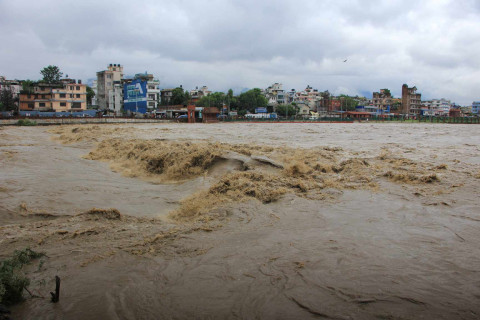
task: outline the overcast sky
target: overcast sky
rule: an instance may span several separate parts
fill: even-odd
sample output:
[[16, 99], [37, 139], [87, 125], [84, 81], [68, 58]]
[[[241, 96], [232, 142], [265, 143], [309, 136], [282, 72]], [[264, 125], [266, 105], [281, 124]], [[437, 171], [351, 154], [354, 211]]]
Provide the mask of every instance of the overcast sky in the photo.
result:
[[252, 0], [174, 1], [148, 0], [136, 1], [0, 0], [0, 74], [10, 79], [41, 79], [40, 70], [50, 64], [59, 66], [63, 72], [73, 78], [88, 80], [96, 77], [96, 72], [105, 69], [109, 63], [122, 63], [126, 75], [148, 71], [160, 79], [162, 88], [182, 85], [187, 89], [205, 85], [215, 91], [256, 87], [265, 88], [275, 82], [283, 83], [286, 90], [293, 88], [303, 90], [307, 85], [338, 94], [364, 95], [371, 98], [372, 91], [388, 87], [396, 97], [400, 97], [402, 84], [415, 85], [424, 99], [444, 97], [463, 105], [470, 105], [473, 100], [480, 100], [480, 0], [445, 0], [415, 1], [335, 0], [272, 1]]

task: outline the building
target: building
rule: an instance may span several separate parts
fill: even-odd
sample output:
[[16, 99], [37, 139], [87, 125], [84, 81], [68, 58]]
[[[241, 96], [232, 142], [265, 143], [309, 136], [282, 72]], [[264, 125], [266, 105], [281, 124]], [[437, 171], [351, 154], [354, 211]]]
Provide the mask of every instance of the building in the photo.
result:
[[471, 111], [473, 115], [479, 115], [480, 113], [480, 101], [476, 101], [472, 102], [472, 104]]
[[68, 111], [82, 111], [87, 109], [87, 101], [86, 85], [82, 84], [80, 79], [78, 83], [74, 80], [69, 79], [69, 82], [66, 82], [58, 84], [53, 84], [39, 83], [33, 87], [33, 92], [28, 93], [20, 93], [19, 98], [19, 107], [20, 111], [53, 111], [57, 112]]
[[92, 85], [92, 87], [91, 87], [94, 93], [94, 96], [92, 97], [92, 101], [91, 103], [93, 107], [96, 107], [97, 105], [97, 97], [98, 93], [97, 86], [97, 80], [93, 80]]
[[15, 108], [18, 108], [18, 101], [19, 93], [21, 92], [22, 88], [21, 82], [17, 80], [8, 80], [4, 77], [0, 75], [0, 91], [5, 90], [3, 89], [11, 90], [11, 94], [12, 93], [15, 106]]
[[168, 88], [160, 90], [161, 100], [160, 104], [164, 106], [167, 106], [171, 104], [171, 102], [170, 104], [173, 94], [173, 92], [174, 88]]
[[415, 87], [409, 88], [407, 84], [403, 84], [402, 89], [402, 108], [401, 113], [408, 115], [419, 115], [421, 111], [420, 111], [422, 106], [421, 99], [421, 94], [417, 92], [417, 88]]
[[[122, 98], [119, 103], [116, 97], [123, 97], [118, 91], [121, 87], [123, 76], [123, 67], [119, 64], [109, 64], [106, 70], [97, 72], [97, 97], [96, 101], [99, 109], [108, 109], [118, 111], [118, 105], [121, 104]], [[115, 88], [115, 84], [120, 85], [116, 87], [117, 91], [115, 94], [114, 92]]]
[[280, 104], [284, 104], [286, 103], [286, 99], [285, 92], [283, 89], [283, 85], [279, 83], [274, 83], [274, 84], [268, 87], [268, 88], [264, 90], [264, 94], [268, 101], [268, 105], [275, 106]]
[[428, 116], [448, 116], [452, 105], [451, 101], [443, 98], [441, 99], [434, 99], [426, 101], [422, 101], [422, 106], [420, 112], [421, 115]]
[[201, 99], [203, 97], [208, 95], [213, 91], [208, 90], [208, 88], [207, 86], [203, 86], [199, 89], [198, 87], [194, 88], [196, 89], [190, 90], [190, 93], [191, 103], [195, 103]]
[[122, 85], [123, 109], [127, 112], [136, 112], [141, 113], [152, 112], [157, 109], [160, 102], [160, 88], [159, 90], [160, 81], [154, 78], [153, 74], [149, 74], [147, 72], [136, 74], [133, 79], [123, 80]]
[[389, 111], [392, 104], [392, 97], [391, 93], [389, 89], [380, 89], [380, 92], [373, 92], [372, 105], [379, 109], [383, 110], [387, 110]]

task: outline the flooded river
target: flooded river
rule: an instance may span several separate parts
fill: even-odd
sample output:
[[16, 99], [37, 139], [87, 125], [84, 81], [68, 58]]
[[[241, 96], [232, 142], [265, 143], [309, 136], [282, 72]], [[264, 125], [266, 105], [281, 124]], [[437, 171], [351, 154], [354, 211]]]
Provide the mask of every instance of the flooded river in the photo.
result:
[[[31, 281], [30, 290], [41, 298], [31, 298], [10, 308], [14, 319], [252, 319], [479, 319], [480, 310], [480, 125], [368, 123], [339, 124], [165, 124], [0, 128], [0, 256], [6, 259], [14, 250], [28, 247], [47, 254], [25, 269]], [[55, 274], [62, 278], [61, 302], [52, 305], [48, 297], [54, 286]], [[91, 208], [114, 208], [121, 212], [96, 210]]]

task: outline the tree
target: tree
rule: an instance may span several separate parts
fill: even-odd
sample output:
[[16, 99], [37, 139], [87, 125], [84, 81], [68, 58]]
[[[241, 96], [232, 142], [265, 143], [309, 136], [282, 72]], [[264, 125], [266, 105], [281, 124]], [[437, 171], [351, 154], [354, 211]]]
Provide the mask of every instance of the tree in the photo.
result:
[[296, 110], [294, 106], [292, 105], [278, 105], [276, 109], [277, 114], [281, 116], [292, 116], [296, 114]]
[[359, 102], [358, 100], [353, 97], [347, 96], [349, 95], [343, 95], [343, 94], [339, 96], [341, 103], [341, 109], [345, 111], [354, 111]]
[[87, 104], [90, 105], [92, 104], [92, 100], [95, 95], [95, 93], [91, 87], [89, 86], [86, 87], [87, 95]]
[[63, 74], [57, 66], [48, 65], [50, 66], [44, 68], [39, 72], [43, 75], [43, 79], [42, 81], [46, 83], [56, 83], [60, 82], [60, 78], [61, 78]]
[[0, 92], [0, 111], [13, 111], [16, 109], [15, 102], [14, 93], [13, 89], [9, 86], [3, 86]]
[[22, 84], [22, 88], [21, 93], [32, 94], [34, 91], [35, 82], [31, 80], [25, 80], [20, 84]]
[[259, 88], [255, 88], [243, 93], [238, 97], [238, 101], [239, 109], [242, 110], [246, 110], [250, 112], [254, 112], [256, 107], [257, 108], [261, 107], [266, 108], [268, 104], [268, 100], [264, 97], [260, 89]]
[[223, 92], [215, 92], [202, 97], [198, 102], [197, 100], [196, 106], [201, 107], [216, 107], [220, 109], [222, 108], [227, 98]]
[[178, 87], [172, 90], [172, 96], [170, 100], [170, 105], [184, 105], [188, 104], [190, 97], [189, 93], [186, 91], [184, 91], [182, 87]]

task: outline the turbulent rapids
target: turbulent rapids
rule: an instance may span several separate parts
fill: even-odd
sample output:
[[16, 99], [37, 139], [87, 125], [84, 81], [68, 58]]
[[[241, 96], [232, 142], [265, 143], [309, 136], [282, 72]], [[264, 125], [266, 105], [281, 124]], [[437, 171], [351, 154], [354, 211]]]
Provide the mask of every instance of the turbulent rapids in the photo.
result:
[[[480, 204], [474, 193], [480, 182], [479, 144], [472, 141], [459, 145], [433, 140], [414, 145], [426, 130], [447, 138], [446, 129], [468, 137], [476, 127], [413, 125], [409, 133], [394, 124], [358, 125], [357, 132], [350, 131], [354, 125], [296, 125], [264, 128], [260, 125], [194, 125], [171, 124], [155, 126], [89, 125], [42, 128], [6, 128], [0, 131], [2, 168], [0, 231], [3, 257], [18, 248], [31, 247], [48, 252], [39, 272], [30, 272], [36, 291], [47, 292], [54, 270], [63, 270], [63, 275], [73, 286], [68, 287], [63, 308], [55, 311], [59, 316], [115, 318], [154, 318], [158, 312], [173, 318], [204, 317], [277, 318], [281, 315], [290, 318], [323, 316], [329, 318], [414, 318], [418, 316], [475, 318], [480, 311], [474, 302], [480, 292], [472, 287], [462, 294], [454, 288], [467, 285], [480, 260], [472, 255], [477, 251]], [[20, 317], [35, 317], [51, 310], [49, 304], [28, 300], [13, 310]], [[94, 301], [105, 302], [89, 311], [81, 308]], [[380, 134], [386, 137], [386, 143], [375, 143], [372, 138]], [[439, 287], [434, 277], [443, 277], [446, 282]], [[89, 297], [81, 293], [91, 290], [97, 291]], [[455, 301], [455, 307], [446, 307], [449, 301]]]

